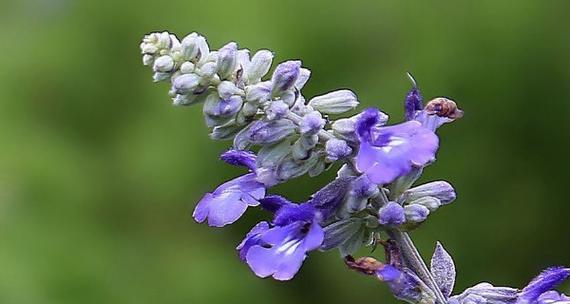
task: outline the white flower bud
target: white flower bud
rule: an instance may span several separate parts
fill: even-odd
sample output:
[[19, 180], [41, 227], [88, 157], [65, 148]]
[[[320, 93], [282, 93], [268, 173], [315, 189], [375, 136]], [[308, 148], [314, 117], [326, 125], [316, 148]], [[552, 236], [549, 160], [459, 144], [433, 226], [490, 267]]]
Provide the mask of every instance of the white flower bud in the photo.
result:
[[250, 63], [247, 67], [245, 71], [248, 83], [254, 83], [259, 82], [261, 78], [267, 74], [271, 66], [272, 62], [274, 56], [272, 52], [268, 50], [261, 50], [257, 52], [252, 58]]
[[219, 96], [223, 99], [227, 99], [234, 95], [238, 94], [241, 90], [232, 82], [228, 81], [221, 81], [217, 88]]
[[195, 65], [191, 62], [187, 61], [182, 64], [180, 68], [180, 72], [184, 74], [188, 74], [193, 72], [195, 68]]
[[314, 109], [323, 113], [330, 114], [338, 114], [346, 112], [351, 110], [357, 107], [359, 103], [355, 95], [352, 91], [348, 90], [338, 90], [319, 96], [313, 98], [309, 101], [309, 105], [313, 107]]
[[148, 66], [153, 65], [154, 61], [154, 56], [153, 56], [149, 54], [144, 54], [143, 57], [143, 65]]
[[199, 49], [198, 43], [199, 37], [200, 36], [196, 33], [192, 33], [183, 38], [183, 39], [181, 43], [181, 50], [185, 60], [191, 60], [193, 59], [198, 55]]
[[295, 83], [295, 87], [299, 90], [301, 90], [309, 79], [311, 74], [311, 72], [310, 70], [305, 68], [301, 68], [300, 71], [299, 76], [296, 82]]
[[173, 70], [174, 66], [174, 61], [171, 56], [166, 55], [164, 56], [158, 57], [154, 62], [153, 69], [155, 72], [159, 72], [163, 73], [170, 72]]
[[190, 74], [184, 74], [177, 77], [173, 80], [172, 85], [173, 88], [177, 94], [182, 94], [182, 95], [191, 93], [195, 88], [197, 88], [200, 83], [201, 79], [202, 78], [198, 75], [192, 73]]
[[221, 79], [225, 79], [232, 75], [235, 72], [237, 64], [237, 44], [234, 42], [230, 42], [220, 49], [218, 52], [217, 64], [218, 70], [217, 72]]
[[197, 73], [205, 78], [212, 78], [216, 72], [217, 68], [217, 64], [214, 62], [208, 62], [201, 67]]
[[286, 116], [289, 111], [289, 106], [286, 104], [281, 100], [277, 100], [272, 102], [266, 110], [266, 113], [267, 119], [272, 120], [278, 119]]
[[416, 204], [411, 204], [413, 205], [408, 205], [404, 207], [404, 213], [407, 221], [415, 223], [419, 223], [425, 221], [427, 218], [430, 212], [428, 208], [422, 205]]
[[441, 201], [437, 198], [429, 196], [426, 196], [419, 198], [410, 202], [410, 204], [418, 204], [424, 206], [433, 212], [439, 208], [441, 204]]
[[144, 54], [150, 54], [150, 55], [154, 54], [158, 51], [158, 47], [156, 45], [149, 43], [142, 43], [141, 46], [141, 52]]

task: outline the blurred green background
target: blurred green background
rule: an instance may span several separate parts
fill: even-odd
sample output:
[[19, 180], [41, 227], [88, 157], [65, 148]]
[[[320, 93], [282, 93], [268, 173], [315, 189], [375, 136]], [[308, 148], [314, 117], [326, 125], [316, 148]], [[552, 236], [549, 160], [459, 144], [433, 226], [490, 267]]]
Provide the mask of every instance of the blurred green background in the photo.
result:
[[[144, 33], [166, 29], [182, 36], [194, 30], [206, 35], [214, 49], [233, 39], [249, 49], [269, 48], [276, 52], [278, 61], [299, 57], [314, 73], [304, 92], [308, 97], [339, 88], [352, 88], [365, 106], [379, 106], [397, 122], [402, 115], [402, 100], [410, 85], [404, 73], [412, 70], [426, 98], [443, 95], [454, 98], [467, 113], [463, 120], [439, 130], [442, 141], [437, 163], [427, 170], [423, 180], [445, 179], [454, 183], [459, 195], [457, 202], [437, 212], [413, 237], [426, 258], [440, 239], [455, 258], [459, 274], [456, 292], [485, 279], [497, 285], [522, 286], [544, 266], [559, 264], [570, 265], [569, 202], [570, 102], [570, 42], [569, 1], [450, 1], [271, 1], [262, 0], [222, 1], [177, 0], [148, 2], [119, 0], [5, 0], [0, 3], [1, 52], [0, 59], [0, 303], [364, 303], [396, 303], [384, 285], [346, 269], [335, 252], [312, 253], [295, 279], [287, 283], [258, 279], [238, 260], [234, 248], [253, 224], [265, 215], [260, 211], [252, 211], [238, 223], [224, 229], [212, 229], [191, 220], [193, 206], [205, 192], [241, 172], [216, 160], [229, 143], [209, 141], [199, 108], [173, 108], [169, 103], [166, 84], [152, 84], [150, 71], [142, 66], [138, 46]], [[296, 200], [302, 200], [333, 177], [333, 171], [314, 179], [302, 178], [275, 190]], [[561, 290], [570, 292], [568, 283]]]

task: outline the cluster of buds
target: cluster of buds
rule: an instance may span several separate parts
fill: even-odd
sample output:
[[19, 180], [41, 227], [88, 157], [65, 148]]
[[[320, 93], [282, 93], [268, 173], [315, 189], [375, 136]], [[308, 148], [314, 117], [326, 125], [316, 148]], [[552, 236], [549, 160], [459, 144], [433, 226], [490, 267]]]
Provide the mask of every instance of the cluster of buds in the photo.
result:
[[268, 185], [273, 185], [307, 173], [314, 176], [322, 172], [329, 163], [351, 156], [353, 149], [344, 139], [335, 138], [330, 127], [329, 115], [340, 114], [354, 109], [359, 103], [355, 94], [348, 90], [340, 90], [317, 96], [307, 102], [300, 91], [310, 77], [310, 71], [302, 66], [301, 61], [293, 60], [278, 64], [269, 78], [264, 80], [270, 70], [274, 56], [270, 50], [260, 50], [251, 56], [249, 49], [238, 49], [236, 42], [230, 42], [218, 50], [211, 50], [205, 38], [197, 33], [192, 33], [180, 40], [174, 35], [165, 32], [150, 34], [144, 37], [141, 47], [144, 65], [152, 67], [154, 81], [167, 81], [171, 83], [170, 95], [175, 105], [187, 105], [203, 103], [203, 111], [206, 123], [212, 130], [210, 134], [214, 140], [233, 139], [234, 147], [241, 150], [259, 146], [258, 172], [261, 180]]
[[[212, 50], [203, 36], [193, 33], [180, 40], [174, 35], [165, 32], [146, 35], [141, 45], [144, 64], [152, 68], [154, 81], [166, 81], [171, 83], [170, 95], [175, 105], [190, 105], [203, 103], [203, 112], [212, 139], [233, 141], [232, 147], [220, 156], [228, 164], [246, 167], [248, 172], [222, 184], [199, 201], [193, 213], [194, 220], [215, 227], [222, 227], [237, 221], [249, 207], [261, 207], [272, 215], [272, 221], [263, 221], [254, 226], [237, 248], [241, 260], [246, 263], [257, 276], [285, 280], [293, 279], [310, 251], [338, 249], [349, 267], [385, 282], [396, 298], [412, 303], [501, 304], [567, 303], [568, 298], [550, 290], [570, 275], [570, 269], [562, 267], [547, 270], [521, 291], [484, 284], [475, 286], [456, 296], [451, 296], [455, 279], [455, 267], [451, 257], [438, 242], [429, 271], [406, 232], [417, 228], [440, 207], [452, 203], [456, 197], [454, 188], [447, 181], [437, 181], [414, 185], [426, 167], [433, 163], [439, 146], [438, 127], [462, 117], [463, 113], [452, 100], [442, 97], [435, 98], [425, 104], [415, 81], [411, 76], [413, 86], [406, 96], [404, 122], [387, 126], [388, 115], [373, 107], [349, 117], [336, 116], [353, 110], [360, 102], [351, 90], [338, 90], [306, 100], [301, 91], [309, 78], [311, 72], [296, 59], [279, 63], [270, 74], [274, 53], [262, 49], [251, 56], [248, 49], [238, 49], [236, 42], [230, 42], [216, 51]], [[301, 203], [294, 203], [281, 196], [267, 194], [271, 187], [302, 175], [317, 176], [336, 162], [342, 164], [335, 179]], [[385, 263], [372, 258], [355, 259], [351, 257], [363, 246], [375, 247], [379, 244], [385, 247]]]

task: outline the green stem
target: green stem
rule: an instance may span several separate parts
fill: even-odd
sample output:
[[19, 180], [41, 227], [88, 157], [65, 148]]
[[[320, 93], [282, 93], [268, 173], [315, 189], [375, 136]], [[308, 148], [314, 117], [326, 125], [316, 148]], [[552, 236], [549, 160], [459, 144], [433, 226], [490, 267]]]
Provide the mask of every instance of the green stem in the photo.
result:
[[447, 302], [431, 273], [409, 235], [407, 232], [403, 232], [396, 229], [393, 229], [388, 231], [389, 236], [399, 244], [407, 266], [416, 273], [421, 280], [431, 289], [432, 289], [435, 295], [437, 303], [442, 304], [446, 304]]

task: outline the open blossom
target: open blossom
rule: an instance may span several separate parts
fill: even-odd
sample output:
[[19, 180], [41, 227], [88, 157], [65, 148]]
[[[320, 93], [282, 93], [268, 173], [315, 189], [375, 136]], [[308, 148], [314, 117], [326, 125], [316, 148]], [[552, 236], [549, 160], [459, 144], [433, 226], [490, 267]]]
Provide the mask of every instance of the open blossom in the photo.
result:
[[433, 161], [438, 147], [438, 138], [432, 131], [425, 128], [418, 121], [410, 121], [391, 126], [378, 126], [382, 114], [378, 109], [369, 108], [362, 113], [357, 123], [356, 130], [361, 144], [356, 158], [357, 169], [368, 176], [371, 181], [377, 184], [386, 184], [410, 172], [413, 167], [422, 167]]
[[266, 277], [270, 276], [278, 280], [289, 280], [298, 272], [308, 252], [320, 248], [324, 238], [324, 232], [319, 223], [319, 215], [316, 209], [308, 203], [300, 204], [286, 203], [277, 210], [272, 227], [265, 222], [261, 222], [252, 229], [237, 248], [241, 257], [258, 277]]
[[[265, 196], [265, 186], [256, 180], [256, 172], [251, 172], [224, 183], [211, 193], [207, 193], [199, 202], [194, 211], [193, 216], [196, 221], [201, 223], [207, 220], [209, 226], [221, 227], [234, 222], [240, 218], [245, 212], [248, 206], [255, 206], [259, 205], [259, 200]], [[229, 164], [245, 166], [251, 170], [255, 170], [255, 155], [246, 151], [239, 151], [231, 150], [223, 154], [221, 158]]]

